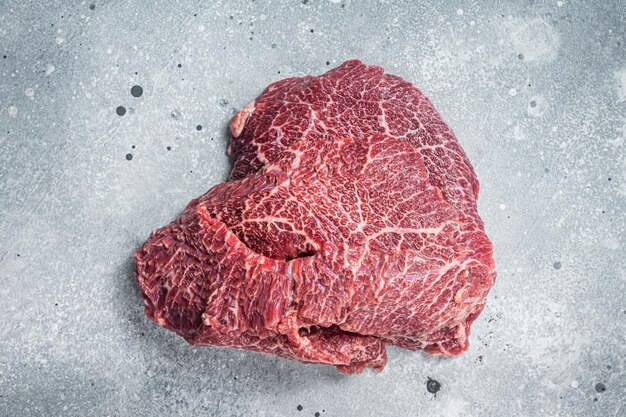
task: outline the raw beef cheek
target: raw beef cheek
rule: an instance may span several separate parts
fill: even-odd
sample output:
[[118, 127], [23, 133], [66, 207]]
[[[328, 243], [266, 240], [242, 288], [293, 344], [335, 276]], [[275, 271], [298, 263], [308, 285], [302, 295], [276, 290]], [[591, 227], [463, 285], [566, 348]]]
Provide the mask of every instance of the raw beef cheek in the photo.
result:
[[273, 354], [305, 362], [332, 364], [345, 373], [361, 372], [367, 366], [381, 371], [386, 362], [387, 344], [451, 357], [468, 349], [469, 326], [481, 311], [495, 276], [492, 247], [476, 209], [479, 184], [467, 157], [428, 99], [407, 81], [357, 61], [349, 61], [319, 77], [290, 78], [271, 84], [259, 98], [245, 107], [232, 119], [229, 152], [235, 162], [229, 179], [191, 202], [175, 222], [156, 231], [135, 254], [137, 283], [141, 288], [147, 316], [195, 345], [226, 346]]

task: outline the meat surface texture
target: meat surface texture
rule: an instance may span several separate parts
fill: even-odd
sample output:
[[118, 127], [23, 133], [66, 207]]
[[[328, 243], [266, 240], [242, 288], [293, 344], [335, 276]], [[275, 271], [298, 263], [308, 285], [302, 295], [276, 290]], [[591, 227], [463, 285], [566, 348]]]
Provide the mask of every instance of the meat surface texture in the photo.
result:
[[219, 184], [197, 199], [192, 200], [178, 220], [154, 232], [136, 254], [136, 280], [142, 292], [146, 316], [195, 345], [226, 346], [273, 354], [304, 362], [333, 364], [343, 373], [361, 372], [367, 366], [381, 371], [385, 364], [387, 344], [447, 356], [457, 355], [467, 350], [470, 326], [484, 307], [486, 295], [496, 279], [491, 246], [476, 208], [479, 184], [472, 166], [454, 136], [422, 92], [399, 77], [385, 74], [382, 68], [351, 60], [319, 77], [288, 78], [274, 83], [232, 119], [229, 151], [234, 163], [229, 181]]

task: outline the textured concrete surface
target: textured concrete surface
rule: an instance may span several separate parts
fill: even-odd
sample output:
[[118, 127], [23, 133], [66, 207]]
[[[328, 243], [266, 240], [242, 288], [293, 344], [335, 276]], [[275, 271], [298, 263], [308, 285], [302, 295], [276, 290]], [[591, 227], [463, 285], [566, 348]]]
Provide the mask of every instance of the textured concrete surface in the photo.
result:
[[[318, 0], [268, 1], [177, 1], [131, 2], [94, 0], [90, 2], [1, 2], [0, 28], [0, 416], [166, 416], [181, 415], [260, 416], [564, 416], [617, 416], [625, 414], [626, 300], [626, 159], [624, 154], [626, 94], [625, 8], [623, 1], [498, 1], [446, 2]], [[359, 58], [407, 78], [427, 93], [453, 129], [474, 164], [482, 184], [480, 211], [494, 244], [499, 276], [486, 309], [473, 328], [470, 351], [457, 359], [441, 359], [391, 348], [389, 366], [380, 374], [340, 375], [331, 367], [307, 365], [241, 351], [190, 347], [181, 339], [146, 320], [132, 276], [130, 254], [154, 229], [172, 220], [191, 199], [227, 177], [226, 126], [234, 111], [253, 98], [270, 82], [288, 76], [323, 72], [349, 58]], [[426, 391], [428, 377], [442, 384], [436, 396]], [[134, 84], [143, 87], [139, 98], [130, 93]]]

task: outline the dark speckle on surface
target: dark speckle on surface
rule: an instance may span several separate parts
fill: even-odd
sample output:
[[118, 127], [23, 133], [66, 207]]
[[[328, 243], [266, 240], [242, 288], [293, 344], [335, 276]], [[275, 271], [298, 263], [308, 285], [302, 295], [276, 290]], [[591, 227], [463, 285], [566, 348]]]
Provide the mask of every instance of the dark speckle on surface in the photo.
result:
[[96, 5], [92, 3], [92, 5], [91, 3], [89, 7], [91, 10], [95, 10], [96, 6]]
[[426, 384], [427, 391], [432, 394], [435, 394], [440, 391], [441, 387], [441, 384], [437, 381], [429, 377]]
[[319, 412], [315, 412], [314, 415], [314, 417], [320, 417], [320, 413]]
[[118, 106], [116, 109], [116, 113], [118, 116], [122, 116], [126, 114], [126, 108], [123, 106]]
[[182, 66], [182, 64], [180, 63], [176, 66], [179, 68], [183, 67]]
[[521, 52], [518, 56], [519, 61], [520, 60], [524, 60], [524, 56]]
[[595, 386], [595, 391], [599, 393], [605, 392], [606, 391], [606, 387], [605, 384], [601, 383], [597, 383]]
[[137, 147], [134, 145], [132, 145], [131, 148], [134, 149]]
[[197, 125], [196, 128], [197, 131], [201, 131], [202, 129], [202, 125]]
[[275, 49], [277, 47], [276, 43], [272, 43], [271, 46], [272, 49]]
[[303, 410], [303, 406], [301, 405], [297, 405], [297, 407], [296, 407], [298, 411], [302, 411]]
[[534, 108], [534, 106], [535, 108], [537, 104], [535, 100], [531, 100], [533, 101], [530, 101], [530, 107]]
[[228, 100], [227, 100], [223, 98], [219, 100], [219, 105], [223, 107], [227, 106], [228, 104]]
[[169, 151], [172, 149], [171, 146], [167, 146], [166, 149]]
[[129, 161], [133, 159], [133, 155], [131, 153], [127, 153], [129, 154], [126, 154], [126, 159]]
[[313, 33], [314, 33], [314, 29], [310, 29], [310, 32]]
[[558, 269], [557, 270], [561, 268], [561, 266], [562, 266], [560, 261], [557, 261], [553, 263], [553, 265], [554, 269]]
[[143, 89], [142, 87], [138, 85], [134, 85], [131, 89], [131, 95], [134, 97], [140, 97], [143, 93]]

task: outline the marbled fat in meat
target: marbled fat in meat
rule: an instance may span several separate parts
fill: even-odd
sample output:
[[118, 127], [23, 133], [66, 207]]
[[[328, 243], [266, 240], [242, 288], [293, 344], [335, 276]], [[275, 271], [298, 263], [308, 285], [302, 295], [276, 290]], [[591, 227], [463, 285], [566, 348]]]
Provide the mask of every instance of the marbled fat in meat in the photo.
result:
[[382, 68], [352, 60], [318, 77], [289, 78], [272, 84], [257, 99], [244, 107], [231, 121], [231, 140], [228, 151], [234, 161], [230, 179], [190, 202], [181, 217], [155, 232], [135, 254], [137, 282], [142, 292], [147, 316], [195, 345], [227, 346], [277, 355], [304, 362], [331, 364], [346, 373], [360, 372], [368, 366], [380, 371], [386, 364], [386, 346], [391, 345], [452, 357], [467, 350], [470, 326], [482, 310], [495, 277], [492, 247], [476, 209], [479, 186], [475, 172], [455, 137], [427, 98], [416, 87], [396, 76], [385, 74]]

